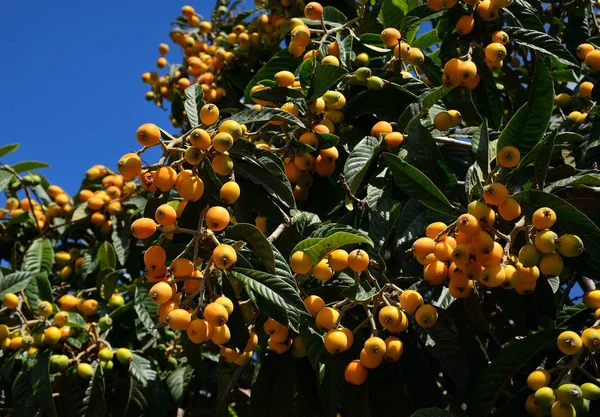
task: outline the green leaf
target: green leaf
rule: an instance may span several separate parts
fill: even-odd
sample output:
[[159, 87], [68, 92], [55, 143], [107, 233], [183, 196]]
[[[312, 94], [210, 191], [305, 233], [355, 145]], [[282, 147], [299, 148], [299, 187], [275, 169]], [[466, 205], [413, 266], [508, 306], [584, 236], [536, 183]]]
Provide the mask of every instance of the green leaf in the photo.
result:
[[97, 255], [98, 263], [100, 270], [103, 270], [108, 268], [115, 269], [117, 265], [117, 261], [115, 249], [111, 242], [105, 241], [98, 249]]
[[[495, 130], [499, 130], [502, 123], [502, 119], [503, 113], [500, 93], [497, 88], [495, 82], [488, 82], [482, 77], [480, 81], [475, 89], [471, 90], [471, 99], [475, 108], [482, 120], [487, 120], [491, 129]], [[493, 77], [490, 77], [490, 81], [493, 81]]]
[[490, 146], [488, 128], [486, 119], [484, 119], [482, 125], [474, 132], [471, 142], [471, 149], [475, 156], [475, 158], [483, 174], [484, 178], [490, 173], [490, 163], [496, 156], [495, 147]]
[[279, 277], [260, 271], [240, 268], [236, 268], [232, 273], [233, 277], [241, 281], [245, 286], [247, 291], [252, 295], [257, 306], [261, 312], [283, 324], [288, 324], [293, 330], [297, 331], [299, 323], [300, 316], [309, 314], [299, 294], [298, 290], [292, 286], [289, 282]]
[[238, 223], [227, 228], [226, 237], [235, 240], [244, 240], [249, 243], [253, 250], [253, 253], [261, 260], [268, 272], [274, 274], [275, 272], [275, 260], [271, 244], [259, 229], [255, 225], [247, 223]]
[[375, 246], [368, 236], [357, 233], [341, 232], [336, 232], [324, 238], [311, 238], [303, 240], [295, 246], [292, 252], [293, 253], [300, 250], [309, 255], [315, 264], [330, 252], [342, 246], [354, 244], [360, 244], [365, 243], [372, 247]]
[[102, 417], [106, 415], [107, 411], [105, 397], [105, 385], [103, 371], [99, 363], [98, 362], [93, 376], [85, 393], [85, 396], [83, 400], [83, 406], [81, 415], [88, 417]]
[[411, 47], [422, 49], [426, 49], [440, 42], [440, 40], [438, 37], [436, 29], [424, 33], [416, 39], [411, 43]]
[[355, 194], [359, 188], [363, 179], [380, 148], [381, 141], [373, 136], [366, 136], [353, 148], [345, 163], [343, 173], [352, 193]]
[[379, 16], [383, 23], [385, 27], [393, 27], [400, 30], [402, 24], [402, 20], [404, 16], [408, 13], [408, 5], [406, 0], [384, 0]]
[[543, 189], [544, 187], [546, 177], [549, 167], [554, 147], [557, 137], [558, 130], [555, 129], [541, 141], [539, 147], [536, 147], [537, 151], [534, 164], [536, 173], [536, 181], [538, 189]]
[[452, 413], [446, 410], [438, 408], [427, 408], [425, 409], [421, 409], [414, 413], [411, 417], [454, 417], [456, 416]]
[[12, 144], [8, 144], [1, 147], [0, 148], [0, 157], [1, 157], [5, 156], [14, 152], [19, 148], [20, 144], [18, 143], [14, 143]]
[[459, 210], [453, 206], [433, 182], [417, 169], [402, 159], [390, 153], [384, 153], [383, 155], [392, 174], [395, 182], [404, 193], [432, 209], [448, 215], [455, 215], [459, 213]]
[[316, 60], [311, 59], [307, 59], [302, 62], [299, 68], [299, 79], [302, 90], [305, 95], [307, 95], [312, 83], [313, 76], [313, 72], [315, 69], [316, 64]]
[[544, 189], [544, 191], [549, 192], [553, 192], [562, 188], [567, 187], [588, 186], [589, 187], [600, 187], [600, 174], [584, 172], [585, 173], [576, 174], [572, 176], [550, 183]]
[[289, 351], [280, 355], [266, 349], [261, 352], [259, 365], [256, 370], [256, 374], [251, 387], [252, 395], [250, 399], [250, 417], [276, 416], [287, 417], [291, 417], [293, 409], [291, 406], [294, 402], [296, 394], [295, 384], [296, 376], [296, 360]]
[[86, 322], [83, 316], [79, 313], [75, 311], [70, 311], [69, 314], [69, 322], [66, 324], [72, 327], [81, 329], [87, 331]]
[[13, 165], [12, 168], [15, 172], [20, 173], [37, 169], [44, 168], [48, 168], [51, 166], [47, 164], [37, 161], [23, 161]]
[[569, 66], [579, 69], [580, 66], [577, 60], [557, 39], [545, 33], [529, 29], [514, 27], [504, 27], [503, 30], [509, 35], [511, 42], [515, 42], [520, 45], [527, 47], [546, 55], [552, 56], [562, 63]]
[[186, 392], [194, 372], [193, 368], [188, 365], [187, 366], [183, 366], [176, 369], [169, 374], [166, 380], [167, 386], [170, 394], [175, 402], [179, 404], [183, 399], [185, 392]]
[[6, 293], [17, 293], [25, 289], [35, 274], [34, 272], [24, 271], [18, 271], [2, 277], [0, 280], [0, 298], [3, 298]]
[[[323, 13], [322, 17], [325, 22], [330, 23], [338, 24], [340, 25], [346, 23], [348, 19], [341, 11], [334, 7], [330, 6], [325, 6], [323, 9]], [[333, 25], [336, 26], [338, 25]]]
[[458, 393], [458, 398], [462, 398], [466, 393], [469, 377], [469, 367], [466, 354], [459, 341], [455, 328], [454, 322], [443, 315], [443, 320], [439, 320], [434, 326], [423, 330], [429, 335], [435, 344], [434, 346], [430, 348], [430, 352], [438, 359], [445, 373], [454, 380]]
[[74, 210], [71, 218], [72, 222], [75, 222], [83, 219], [89, 217], [89, 215], [87, 211], [88, 202], [87, 201], [83, 203], [78, 205], [76, 209]]
[[543, 24], [539, 17], [542, 16], [542, 11], [538, 11], [528, 0], [513, 0], [512, 4], [507, 8], [503, 9], [511, 14], [518, 24], [519, 24], [524, 28], [530, 29], [536, 31], [543, 32], [545, 29]]
[[154, 327], [155, 324], [153, 318], [156, 316], [158, 308], [158, 304], [152, 301], [149, 295], [148, 288], [138, 285], [135, 289], [135, 304], [134, 308], [140, 320], [148, 332], [155, 337], [159, 338], [159, 333]]
[[243, 351], [247, 344], [249, 339], [249, 335], [248, 328], [244, 320], [244, 315], [240, 307], [237, 299], [236, 292], [232, 284], [233, 278], [224, 275], [221, 280], [222, 284], [222, 293], [232, 301], [233, 307], [233, 311], [228, 317], [227, 325], [230, 330], [231, 336], [230, 340], [228, 342], [228, 346], [232, 346], [237, 348], [241, 351]]
[[195, 84], [185, 89], [185, 97], [184, 105], [187, 116], [189, 121], [192, 128], [194, 128], [201, 124], [200, 120], [199, 115], [201, 109], [205, 103], [203, 97], [204, 93], [202, 87], [199, 85]]
[[104, 300], [109, 300], [114, 293], [117, 286], [119, 276], [121, 275], [121, 271], [114, 271], [110, 269], [105, 269], [98, 272], [97, 276], [96, 285], [99, 293]]
[[303, 123], [296, 117], [294, 115], [283, 110], [269, 107], [270, 108], [256, 109], [248, 109], [235, 114], [229, 118], [241, 124], [246, 124], [258, 122], [267, 122], [274, 120], [283, 122], [300, 127], [305, 127]]
[[304, 98], [303, 92], [292, 88], [284, 87], [276, 87], [266, 88], [256, 91], [251, 94], [251, 98], [254, 100], [260, 100], [283, 104], [289, 101], [300, 99]]
[[315, 132], [317, 136], [319, 139], [319, 149], [327, 149], [337, 145], [339, 141], [339, 137], [336, 135], [328, 133]]
[[37, 239], [32, 242], [24, 257], [23, 264], [23, 270], [33, 272], [40, 272], [44, 271], [49, 272], [52, 268], [54, 260], [54, 253], [51, 241], [46, 238], [42, 239]]
[[27, 300], [28, 305], [32, 311], [37, 311], [37, 306], [40, 301], [48, 301], [52, 302], [53, 298], [52, 290], [50, 282], [48, 278], [48, 273], [44, 271], [36, 273], [28, 283], [24, 290], [24, 294]]
[[33, 389], [33, 393], [35, 400], [46, 416], [50, 417], [57, 416], [57, 413], [52, 394], [52, 387], [50, 379], [49, 364], [49, 351], [40, 351], [36, 357], [37, 361], [33, 367], [31, 377], [31, 381]]
[[14, 176], [9, 172], [5, 170], [0, 169], [0, 191], [4, 190], [12, 181]]
[[331, 65], [318, 65], [312, 77], [312, 81], [310, 83], [310, 87], [307, 98], [308, 103], [320, 97], [338, 83], [347, 73], [347, 72], [344, 68]]
[[250, 90], [261, 81], [267, 79], [272, 80], [277, 72], [285, 70], [295, 73], [296, 69], [301, 61], [301, 58], [296, 58], [290, 55], [287, 49], [283, 49], [272, 57], [256, 74], [247, 85], [244, 93], [245, 103], [252, 104], [253, 102], [250, 97]]
[[149, 360], [133, 352], [133, 359], [129, 366], [129, 371], [135, 380], [143, 386], [146, 387], [150, 381], [153, 381], [157, 379], [157, 372], [153, 369], [152, 364]]
[[217, 379], [218, 392], [217, 401], [220, 407], [226, 407], [228, 395], [229, 395], [236, 385], [241, 375], [242, 368], [232, 363], [228, 363], [222, 360], [218, 363], [218, 381]]
[[551, 75], [542, 60], [538, 57], [535, 73], [531, 85], [531, 89], [528, 101], [515, 113], [502, 132], [499, 139], [497, 148], [501, 149], [506, 146], [511, 145], [517, 147], [522, 155], [524, 155], [534, 148], [545, 133], [552, 114], [554, 94]]
[[556, 340], [561, 331], [559, 330], [548, 330], [531, 335], [523, 339], [517, 341], [503, 348], [484, 373], [474, 397], [472, 408], [472, 414], [479, 417], [487, 417], [494, 408], [497, 401], [504, 391], [505, 385], [513, 377], [519, 372], [523, 370], [532, 370], [539, 365], [540, 361], [532, 361], [542, 352], [556, 346]]

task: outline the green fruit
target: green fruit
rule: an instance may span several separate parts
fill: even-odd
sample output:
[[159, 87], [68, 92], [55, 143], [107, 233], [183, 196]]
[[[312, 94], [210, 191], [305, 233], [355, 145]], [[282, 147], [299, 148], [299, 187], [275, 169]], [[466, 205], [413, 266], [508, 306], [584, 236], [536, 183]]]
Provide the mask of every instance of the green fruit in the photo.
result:
[[171, 340], [175, 338], [176, 335], [174, 331], [170, 330], [166, 330], [165, 332], [165, 336], [167, 340]]
[[327, 105], [332, 106], [336, 104], [339, 100], [340, 94], [339, 92], [330, 90], [325, 93], [322, 97], [326, 104]]
[[85, 379], [89, 379], [93, 376], [94, 372], [94, 371], [93, 367], [89, 364], [85, 363], [80, 363], [77, 367], [77, 374], [80, 378]]
[[549, 387], [542, 387], [535, 392], [534, 396], [536, 404], [543, 408], [547, 408], [551, 407], [554, 402], [556, 401], [556, 397], [553, 389]]
[[114, 355], [111, 349], [107, 348], [104, 348], [100, 350], [98, 354], [98, 358], [102, 361], [110, 361], [113, 357]]
[[550, 253], [554, 252], [557, 248], [558, 238], [557, 234], [551, 230], [542, 230], [537, 233], [535, 237], [535, 246], [540, 252], [545, 253]]
[[22, 347], [27, 348], [33, 345], [34, 341], [33, 337], [28, 335], [22, 338]]
[[584, 247], [583, 243], [579, 237], [575, 235], [569, 234], [565, 234], [560, 236], [558, 240], [558, 250], [561, 255], [567, 257], [575, 257], [579, 255], [584, 251]]
[[368, 89], [373, 90], [380, 90], [382, 89], [384, 85], [384, 81], [379, 77], [375, 76], [372, 76], [367, 79], [367, 85]]
[[541, 253], [539, 251], [535, 246], [531, 244], [527, 244], [520, 249], [518, 256], [519, 261], [526, 267], [530, 267], [537, 266], [539, 262], [541, 257]]
[[121, 348], [117, 350], [116, 354], [118, 361], [122, 364], [128, 364], [133, 361], [133, 356], [132, 352], [128, 349], [124, 348]]
[[111, 360], [107, 361], [100, 361], [100, 364], [103, 370], [106, 371], [110, 371], [112, 370], [114, 366], [114, 362]]
[[57, 371], [63, 371], [67, 368], [69, 364], [69, 360], [67, 356], [65, 355], [52, 355], [50, 358], [50, 364], [51, 368]]
[[108, 306], [112, 309], [115, 309], [120, 307], [124, 305], [125, 302], [123, 296], [120, 294], [113, 294], [110, 298], [108, 302]]
[[165, 344], [160, 344], [157, 346], [158, 350], [159, 350], [163, 352], [166, 351], [167, 347]]
[[574, 404], [579, 401], [582, 397], [582, 390], [578, 385], [574, 384], [563, 384], [558, 388], [557, 393], [557, 397], [560, 402], [568, 404]]
[[590, 400], [599, 400], [600, 398], [600, 388], [598, 385], [591, 383], [585, 383], [580, 386], [582, 393], [583, 398]]
[[371, 75], [371, 71], [369, 68], [365, 67], [361, 67], [356, 70], [355, 74], [355, 78], [359, 81], [367, 81], [367, 80]]
[[112, 325], [113, 319], [108, 316], [104, 316], [99, 319], [98, 324], [99, 328], [103, 331], [108, 330]]
[[355, 61], [355, 65], [358, 67], [367, 67], [370, 63], [370, 58], [368, 54], [366, 53], [361, 53], [356, 56]]
[[168, 362], [168, 366], [171, 370], [172, 369], [176, 368], [178, 364], [177, 359], [173, 357], [169, 357]]

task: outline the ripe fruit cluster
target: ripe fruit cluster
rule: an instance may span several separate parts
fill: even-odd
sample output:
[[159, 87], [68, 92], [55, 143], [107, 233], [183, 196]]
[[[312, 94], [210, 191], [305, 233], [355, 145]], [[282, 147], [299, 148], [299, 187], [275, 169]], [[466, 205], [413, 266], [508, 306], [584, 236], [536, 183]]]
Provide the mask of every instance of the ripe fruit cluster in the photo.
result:
[[[160, 75], [156, 72], [147, 72], [142, 75], [142, 81], [152, 87], [146, 95], [146, 99], [162, 107], [163, 100], [172, 101], [181, 100], [184, 90], [192, 85], [198, 85], [202, 88], [205, 102], [218, 103], [227, 93], [220, 80], [224, 72], [234, 72], [239, 60], [245, 61], [255, 50], [275, 48], [279, 44], [281, 25], [286, 21], [282, 15], [263, 13], [253, 18], [247, 25], [241, 24], [233, 25], [234, 19], [225, 6], [216, 10], [217, 14], [214, 20], [202, 20], [192, 6], [187, 5], [182, 8], [182, 15], [177, 22], [178, 26], [170, 32], [170, 39], [176, 45], [180, 46], [183, 60], [183, 64], [169, 63], [166, 57], [170, 49], [169, 44], [161, 43], [158, 49], [160, 56], [156, 62], [158, 69], [169, 69], [166, 74]], [[181, 121], [172, 113], [170, 117], [173, 127], [180, 127]], [[232, 28], [230, 33], [222, 32], [226, 28]], [[188, 119], [184, 110], [183, 121]]]

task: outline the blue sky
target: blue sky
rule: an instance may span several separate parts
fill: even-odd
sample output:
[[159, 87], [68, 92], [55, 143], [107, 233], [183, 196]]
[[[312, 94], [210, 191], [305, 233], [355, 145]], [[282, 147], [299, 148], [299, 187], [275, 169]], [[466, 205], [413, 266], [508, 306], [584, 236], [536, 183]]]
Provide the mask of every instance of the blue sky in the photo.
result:
[[[51, 168], [39, 171], [71, 194], [77, 191], [86, 170], [94, 164], [102, 164], [114, 168], [119, 157], [124, 153], [138, 149], [134, 131], [144, 122], [153, 122], [172, 131], [166, 112], [143, 99], [149, 87], [141, 82], [141, 73], [155, 69], [159, 43], [169, 41], [170, 22], [179, 14], [183, 2], [150, 0], [140, 1], [93, 0], [81, 1], [64, 0], [60, 1], [30, 0], [25, 7], [17, 2], [4, 2], [0, 19], [0, 37], [3, 51], [0, 72], [3, 99], [0, 103], [1, 136], [0, 145], [21, 142], [21, 149], [2, 160], [8, 164], [24, 160], [37, 160], [49, 163]], [[210, 15], [214, 0], [202, 0], [191, 3], [199, 14]], [[168, 57], [180, 62], [178, 51], [172, 47]]]

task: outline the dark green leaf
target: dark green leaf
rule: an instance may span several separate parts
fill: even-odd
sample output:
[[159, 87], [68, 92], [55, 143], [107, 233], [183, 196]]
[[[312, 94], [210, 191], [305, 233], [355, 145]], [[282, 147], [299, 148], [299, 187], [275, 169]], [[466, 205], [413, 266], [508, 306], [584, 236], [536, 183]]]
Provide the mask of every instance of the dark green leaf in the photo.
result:
[[541, 141], [536, 153], [534, 167], [535, 165], [537, 187], [540, 189], [544, 188], [546, 176], [548, 171], [558, 131], [555, 129]]
[[279, 277], [264, 272], [241, 268], [237, 268], [232, 273], [233, 277], [241, 281], [245, 286], [247, 291], [253, 295], [258, 308], [265, 314], [284, 324], [288, 323], [291, 328], [297, 331], [300, 316], [308, 314], [306, 307], [300, 296], [298, 291], [287, 281]]
[[253, 394], [250, 400], [250, 417], [276, 416], [281, 417], [289, 417], [293, 416], [293, 404], [296, 393], [295, 384], [295, 360], [289, 351], [281, 355], [276, 354], [266, 349], [261, 352], [260, 361], [251, 389]]
[[157, 315], [158, 305], [154, 302], [153, 302], [149, 296], [148, 289], [142, 286], [136, 286], [135, 291], [135, 304], [134, 308], [139, 318], [146, 329], [150, 333], [155, 337], [159, 337], [159, 333], [154, 327], [155, 324], [153, 318]]
[[556, 339], [561, 331], [559, 330], [548, 330], [531, 335], [510, 345], [503, 348], [498, 356], [493, 360], [481, 379], [478, 389], [475, 395], [472, 411], [473, 415], [483, 417], [487, 417], [495, 406], [496, 402], [504, 391], [504, 387], [507, 382], [522, 369], [529, 370], [535, 369], [539, 364], [532, 361], [539, 353], [548, 349], [556, 347]]
[[408, 10], [408, 5], [406, 0], [384, 0], [382, 8], [379, 16], [383, 23], [385, 27], [393, 27], [400, 30], [402, 22], [403, 17], [407, 14]]
[[323, 14], [322, 16], [324, 21], [328, 23], [341, 24], [347, 23], [348, 19], [341, 11], [334, 7], [330, 6], [325, 6], [323, 9]]
[[238, 223], [227, 228], [226, 237], [235, 240], [244, 240], [249, 243], [253, 250], [253, 252], [261, 261], [265, 266], [267, 272], [275, 274], [275, 259], [271, 245], [264, 235], [255, 225], [247, 223]]
[[459, 212], [448, 200], [443, 194], [423, 173], [400, 158], [390, 153], [383, 153], [384, 157], [389, 167], [395, 182], [408, 196], [415, 199], [430, 208], [445, 214], [454, 215]]
[[203, 91], [202, 86], [195, 84], [185, 89], [185, 97], [184, 105], [188, 120], [192, 128], [194, 128], [201, 124], [200, 118], [199, 116], [201, 108], [204, 106]]
[[31, 381], [33, 385], [33, 393], [35, 400], [43, 411], [46, 416], [50, 417], [57, 416], [57, 413], [52, 394], [52, 387], [50, 379], [49, 366], [49, 351], [40, 351], [36, 357], [37, 361], [33, 367], [31, 377]]
[[330, 65], [318, 65], [313, 75], [308, 94], [307, 101], [312, 101], [321, 96], [327, 91], [337, 84], [347, 73], [347, 71], [341, 67]]
[[37, 311], [37, 306], [40, 301], [47, 301], [52, 302], [53, 298], [52, 289], [48, 277], [48, 272], [37, 272], [28, 283], [24, 291], [28, 304], [32, 311]]
[[576, 58], [555, 38], [543, 32], [527, 29], [515, 27], [504, 27], [503, 30], [509, 35], [510, 39], [520, 45], [530, 48], [543, 54], [551, 56], [555, 58], [559, 61], [564, 64], [578, 69], [580, 66]]
[[114, 246], [109, 242], [105, 241], [98, 249], [97, 255], [98, 263], [100, 270], [107, 269], [107, 268], [114, 269], [116, 268], [117, 264], [116, 254]]
[[103, 371], [101, 365], [97, 364], [94, 374], [86, 391], [83, 403], [82, 415], [89, 417], [102, 417], [106, 415], [107, 409], [106, 411], [105, 390], [105, 385]]
[[454, 417], [456, 416], [452, 413], [446, 410], [438, 408], [426, 408], [428, 409], [423, 409], [419, 410], [413, 414], [412, 415], [411, 417]]
[[13, 179], [13, 174], [5, 170], [0, 169], [0, 191], [4, 190], [11, 182]]
[[525, 28], [541, 32], [545, 30], [542, 22], [539, 17], [541, 15], [541, 11], [536, 10], [534, 6], [527, 0], [513, 0], [512, 4], [505, 10], [511, 13], [518, 24]]
[[188, 365], [187, 366], [183, 366], [176, 369], [169, 374], [166, 380], [167, 385], [169, 392], [176, 403], [180, 404], [188, 387], [194, 372], [193, 368]]
[[6, 293], [17, 293], [25, 289], [35, 274], [36, 273], [25, 271], [19, 271], [3, 276], [0, 280], [0, 298], [3, 298]]
[[37, 239], [32, 242], [25, 255], [23, 262], [23, 269], [32, 272], [40, 272], [44, 271], [49, 272], [52, 268], [54, 260], [54, 253], [51, 241], [46, 238], [42, 239]]
[[156, 380], [157, 376], [157, 372], [153, 369], [152, 364], [149, 360], [133, 352], [133, 359], [129, 366], [129, 372], [136, 380], [139, 383], [143, 386], [146, 387], [150, 381]]
[[109, 269], [105, 269], [105, 270], [98, 272], [96, 285], [99, 292], [101, 296], [104, 300], [109, 300], [113, 294], [116, 288], [121, 271], [113, 271]]
[[343, 172], [352, 193], [355, 194], [359, 188], [364, 177], [368, 170], [371, 163], [374, 159], [379, 149], [381, 141], [373, 136], [366, 136], [353, 148], [345, 163]]
[[266, 88], [256, 91], [251, 94], [251, 98], [254, 100], [260, 100], [272, 102], [281, 104], [298, 99], [302, 99], [304, 96], [302, 92], [296, 89], [285, 87], [276, 87]]
[[475, 108], [482, 120], [489, 120], [489, 127], [494, 130], [499, 130], [502, 123], [502, 117], [503, 113], [502, 108], [500, 93], [496, 87], [492, 77], [488, 83], [483, 77], [480, 81], [476, 88], [471, 91], [471, 99]]
[[522, 155], [524, 155], [534, 148], [546, 131], [552, 113], [554, 94], [551, 75], [542, 60], [538, 57], [535, 73], [531, 85], [531, 89], [528, 101], [515, 113], [502, 132], [498, 142], [498, 149], [502, 149], [505, 146], [511, 145], [517, 147]]
[[471, 148], [477, 162], [484, 176], [486, 178], [490, 171], [490, 163], [496, 156], [495, 147], [490, 146], [487, 122], [485, 118], [482, 124], [473, 135], [471, 142]]

